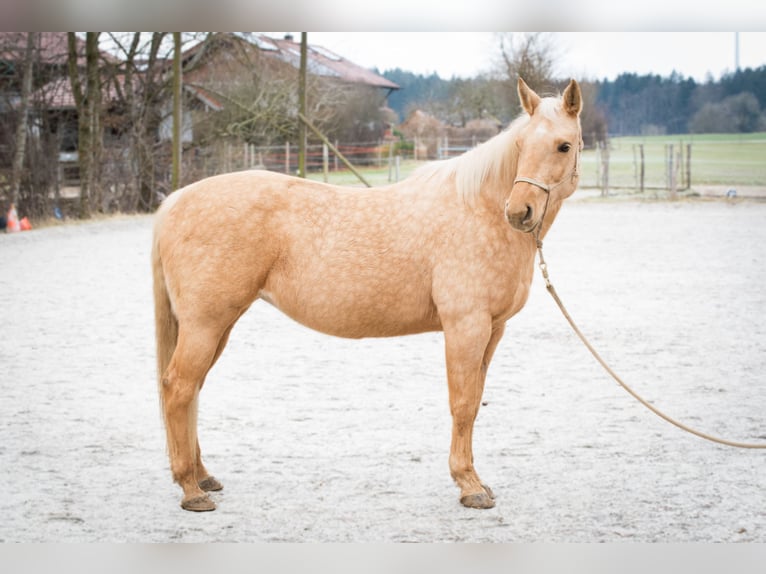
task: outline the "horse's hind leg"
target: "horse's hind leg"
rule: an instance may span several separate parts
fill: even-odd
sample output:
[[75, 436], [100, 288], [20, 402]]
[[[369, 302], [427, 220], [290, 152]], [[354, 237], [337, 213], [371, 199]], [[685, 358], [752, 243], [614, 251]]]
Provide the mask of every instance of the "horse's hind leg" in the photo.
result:
[[162, 379], [162, 401], [168, 441], [168, 447], [173, 478], [182, 488], [184, 492], [182, 507], [188, 510], [199, 511], [214, 510], [215, 506], [200, 486], [199, 481], [208, 477], [198, 475], [198, 466], [201, 462], [197, 437], [197, 404], [199, 391], [217, 353], [221, 336], [219, 331], [181, 324], [179, 328], [178, 343], [168, 368]]
[[479, 409], [487, 369], [493, 353], [503, 333], [503, 328], [493, 329], [489, 317], [473, 316], [445, 324], [445, 337], [450, 406], [453, 422], [452, 438], [449, 461], [451, 475], [461, 490], [460, 502], [465, 506], [475, 508], [490, 508], [494, 506], [494, 496], [490, 488], [482, 483], [473, 465], [472, 439], [474, 423]]
[[[197, 477], [199, 486], [202, 490], [207, 492], [214, 491], [219, 491], [223, 489], [223, 485], [207, 470], [202, 462], [199, 440], [197, 439], [196, 447], [195, 468], [195, 473]], [[233, 327], [233, 323], [225, 332], [219, 341], [216, 352], [211, 363], [211, 368], [215, 364], [222, 353], [228, 341], [229, 336]], [[197, 407], [195, 404], [192, 408], [196, 411]], [[201, 391], [201, 387], [204, 383], [204, 380], [199, 390]]]

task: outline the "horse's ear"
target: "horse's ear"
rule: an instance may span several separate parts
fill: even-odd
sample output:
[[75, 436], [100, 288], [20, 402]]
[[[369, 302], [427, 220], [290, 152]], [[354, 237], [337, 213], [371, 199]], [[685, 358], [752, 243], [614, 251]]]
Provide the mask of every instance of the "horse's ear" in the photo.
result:
[[562, 97], [563, 105], [565, 111], [572, 116], [577, 116], [581, 112], [582, 106], [582, 97], [581, 90], [578, 83], [573, 79], [571, 79], [569, 84], [565, 90]]
[[534, 112], [541, 100], [539, 96], [519, 77], [518, 80], [518, 95], [521, 103], [524, 109], [530, 116], [534, 114]]

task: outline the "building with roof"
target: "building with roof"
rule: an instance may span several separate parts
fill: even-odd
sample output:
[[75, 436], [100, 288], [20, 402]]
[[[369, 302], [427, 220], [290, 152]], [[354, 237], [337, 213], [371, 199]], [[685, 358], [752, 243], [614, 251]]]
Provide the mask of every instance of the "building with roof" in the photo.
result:
[[[297, 131], [297, 95], [300, 43], [290, 36], [274, 38], [262, 33], [206, 33], [183, 52], [183, 140], [186, 145], [198, 148], [222, 138], [255, 144], [288, 141]], [[171, 94], [172, 48], [163, 46], [152, 66], [136, 59], [125, 61], [125, 50], [101, 51], [101, 120], [106, 157], [121, 161], [120, 176], [124, 180], [132, 169], [126, 159], [132, 157], [137, 117], [148, 124], [149, 154], [152, 161], [162, 163], [170, 155], [165, 151], [172, 132]], [[384, 121], [387, 98], [399, 85], [320, 46], [309, 45], [307, 65], [311, 106], [309, 115], [317, 124], [372, 134], [384, 133], [388, 126]], [[30, 125], [37, 149], [44, 149], [44, 157], [54, 157], [58, 150], [60, 166], [45, 181], [55, 179], [58, 190], [63, 164], [68, 174], [77, 174], [78, 113], [69, 78], [68, 61], [68, 36], [66, 32], [42, 32], [36, 37], [34, 75]], [[26, 55], [27, 33], [0, 33], [0, 174], [10, 166], [20, 92], [22, 66]], [[78, 69], [85, 75], [85, 42], [77, 37]], [[37, 165], [30, 172], [43, 173]], [[104, 45], [110, 38], [103, 32]], [[138, 113], [134, 106], [145, 106]]]
[[[253, 116], [265, 115], [267, 108], [279, 100], [282, 119], [296, 123], [298, 70], [300, 65], [300, 43], [290, 35], [278, 39], [259, 33], [215, 33], [183, 52], [185, 106], [198, 119], [191, 123], [196, 126], [202, 125], [200, 112], [225, 111], [249, 113]], [[387, 108], [387, 97], [400, 86], [382, 76], [320, 46], [309, 44], [307, 51], [307, 73], [310, 78], [309, 96], [312, 101], [312, 120], [321, 123], [334, 110], [338, 116], [339, 109], [356, 114], [352, 121], [368, 121], [360, 111], [344, 101], [353, 92], [377, 110]], [[269, 139], [268, 134], [240, 134], [247, 140]], [[169, 126], [165, 124], [161, 130], [163, 137], [169, 137]], [[282, 128], [275, 126], [271, 133], [278, 139]]]

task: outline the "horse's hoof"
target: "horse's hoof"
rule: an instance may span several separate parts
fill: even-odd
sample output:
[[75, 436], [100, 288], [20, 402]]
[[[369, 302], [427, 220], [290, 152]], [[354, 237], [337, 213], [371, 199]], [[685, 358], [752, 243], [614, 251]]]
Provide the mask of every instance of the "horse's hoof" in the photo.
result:
[[209, 476], [198, 483], [199, 487], [204, 491], [208, 492], [213, 491], [219, 491], [223, 489], [223, 485], [213, 476]]
[[181, 506], [184, 510], [198, 512], [212, 511], [216, 509], [215, 503], [206, 495], [200, 495], [190, 499], [186, 499], [181, 502]]
[[460, 501], [462, 505], [471, 508], [487, 509], [495, 507], [495, 496], [490, 487], [484, 484], [481, 485], [485, 492], [471, 494], [461, 497]]
[[480, 493], [475, 493], [461, 497], [460, 501], [462, 505], [469, 508], [486, 509], [493, 508], [495, 504], [494, 500], [485, 492]]

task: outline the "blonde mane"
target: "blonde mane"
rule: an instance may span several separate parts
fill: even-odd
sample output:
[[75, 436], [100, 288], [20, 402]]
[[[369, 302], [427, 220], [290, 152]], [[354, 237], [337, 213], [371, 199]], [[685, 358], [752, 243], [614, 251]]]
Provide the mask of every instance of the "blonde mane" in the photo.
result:
[[[456, 158], [433, 162], [417, 170], [414, 175], [428, 179], [437, 178], [444, 183], [453, 182], [455, 191], [464, 202], [473, 206], [477, 197], [485, 192], [500, 189], [510, 190], [516, 175], [519, 148], [516, 142], [522, 128], [528, 123], [530, 116], [523, 112], [502, 132]], [[559, 98], [549, 97], [541, 100], [538, 111], [547, 117], [553, 117], [560, 102]]]

